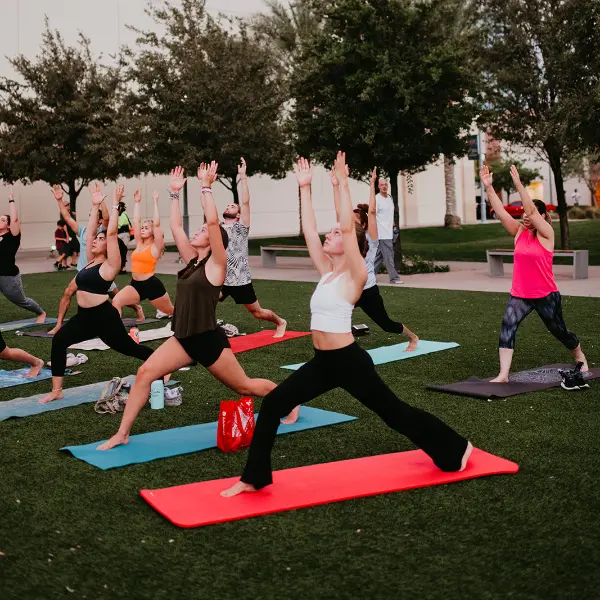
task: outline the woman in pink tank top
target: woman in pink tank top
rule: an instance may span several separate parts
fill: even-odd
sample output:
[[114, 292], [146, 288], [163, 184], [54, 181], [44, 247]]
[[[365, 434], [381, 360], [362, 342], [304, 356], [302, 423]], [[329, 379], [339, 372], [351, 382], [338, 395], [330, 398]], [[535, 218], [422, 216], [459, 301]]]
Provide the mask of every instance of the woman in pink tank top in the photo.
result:
[[542, 201], [531, 199], [521, 182], [515, 165], [511, 169], [511, 175], [524, 207], [524, 216], [522, 224], [509, 215], [493, 188], [492, 175], [486, 165], [481, 171], [481, 178], [495, 213], [509, 233], [515, 237], [514, 264], [512, 286], [500, 333], [499, 347], [500, 361], [500, 372], [493, 382], [507, 382], [514, 352], [516, 332], [522, 321], [534, 310], [538, 313], [548, 330], [570, 351], [577, 362], [584, 363], [580, 371], [588, 371], [588, 365], [577, 336], [567, 328], [563, 319], [561, 296], [555, 283], [552, 265], [554, 253], [554, 232], [546, 206]]

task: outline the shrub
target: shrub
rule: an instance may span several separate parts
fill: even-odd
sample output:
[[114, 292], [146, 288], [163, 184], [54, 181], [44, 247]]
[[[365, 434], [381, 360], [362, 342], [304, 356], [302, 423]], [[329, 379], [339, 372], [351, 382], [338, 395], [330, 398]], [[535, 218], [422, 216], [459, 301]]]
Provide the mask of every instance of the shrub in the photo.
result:
[[600, 208], [591, 206], [585, 208], [585, 218], [590, 219], [600, 219]]
[[568, 209], [567, 215], [569, 219], [585, 219], [586, 217], [586, 212], [584, 208], [578, 206], [574, 206]]

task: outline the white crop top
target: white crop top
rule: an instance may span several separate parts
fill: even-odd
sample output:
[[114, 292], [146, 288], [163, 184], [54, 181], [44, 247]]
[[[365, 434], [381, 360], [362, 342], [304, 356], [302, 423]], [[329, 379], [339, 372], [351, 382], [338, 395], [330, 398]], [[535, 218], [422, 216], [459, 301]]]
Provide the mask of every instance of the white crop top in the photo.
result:
[[344, 272], [327, 284], [323, 283], [332, 275], [332, 272], [323, 275], [312, 296], [310, 304], [311, 312], [311, 329], [328, 333], [351, 333], [351, 319], [354, 306], [348, 302], [341, 296], [339, 288], [341, 278], [344, 274]]

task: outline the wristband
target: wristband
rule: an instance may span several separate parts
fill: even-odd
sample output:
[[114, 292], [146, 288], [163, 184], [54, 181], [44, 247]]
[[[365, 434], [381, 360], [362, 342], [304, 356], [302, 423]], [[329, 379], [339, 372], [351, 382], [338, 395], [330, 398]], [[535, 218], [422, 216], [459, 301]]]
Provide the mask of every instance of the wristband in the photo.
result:
[[116, 205], [112, 205], [112, 209], [117, 209], [117, 210], [119, 209], [119, 205], [118, 204]]
[[170, 190], [169, 194], [172, 200], [175, 200], [173, 199], [179, 200], [179, 191]]
[[202, 187], [201, 192], [204, 193], [208, 193], [212, 194], [212, 189], [209, 187]]
[[9, 203], [14, 203], [15, 202], [14, 198], [13, 200], [9, 200]]

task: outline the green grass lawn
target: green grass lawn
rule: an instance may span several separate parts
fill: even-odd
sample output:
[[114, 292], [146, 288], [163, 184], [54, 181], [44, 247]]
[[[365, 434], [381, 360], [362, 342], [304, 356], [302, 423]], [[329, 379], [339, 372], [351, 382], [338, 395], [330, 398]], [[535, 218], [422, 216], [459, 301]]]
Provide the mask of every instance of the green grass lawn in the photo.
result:
[[[497, 373], [497, 335], [507, 297], [503, 294], [382, 288], [388, 310], [425, 339], [459, 342], [460, 348], [378, 367], [379, 374], [403, 400], [439, 415], [482, 448], [519, 463], [520, 473], [351, 501], [192, 530], [174, 528], [140, 499], [139, 490], [239, 475], [248, 453], [225, 454], [214, 450], [103, 472], [58, 451], [63, 445], [88, 443], [106, 438], [116, 430], [121, 416], [97, 415], [90, 404], [0, 423], [0, 599], [7, 600], [70, 598], [127, 599], [403, 598], [410, 599], [579, 599], [596, 597], [600, 579], [600, 505], [597, 482], [600, 411], [597, 382], [588, 392], [568, 393], [558, 389], [492, 402], [428, 392], [424, 386]], [[274, 468], [278, 469], [413, 449], [409, 441], [398, 436], [346, 393], [334, 390], [313, 402], [314, 406], [359, 416], [356, 422], [279, 437], [273, 455]], [[199, 367], [176, 375], [184, 387], [184, 405], [160, 411], [143, 410], [133, 431], [137, 433], [212, 421], [217, 419], [219, 401], [236, 396]], [[314, 284], [260, 281], [255, 283], [261, 303], [284, 315], [292, 329], [305, 330], [309, 323], [308, 305]], [[282, 381], [290, 374], [278, 366], [305, 360], [312, 354], [309, 337], [237, 355], [248, 375]], [[516, 370], [569, 359], [569, 353], [551, 338], [534, 314], [520, 330], [515, 365]], [[563, 304], [567, 323], [579, 334], [592, 364], [600, 364], [598, 299], [566, 297]], [[138, 362], [110, 351], [91, 353], [82, 375], [64, 380], [69, 387], [136, 372]], [[24, 276], [25, 289], [53, 314], [70, 273]], [[219, 316], [250, 334], [263, 326], [230, 301], [219, 307]], [[51, 341], [7, 334], [5, 340], [49, 360]], [[381, 332], [358, 309], [354, 322], [368, 322], [374, 329], [359, 343], [368, 348], [397, 342], [398, 337]], [[0, 390], [0, 401], [49, 390], [49, 381]], [[29, 316], [0, 298], [3, 322]], [[162, 276], [169, 290], [174, 292], [175, 278]], [[0, 361], [0, 368], [13, 369], [15, 365]]]

